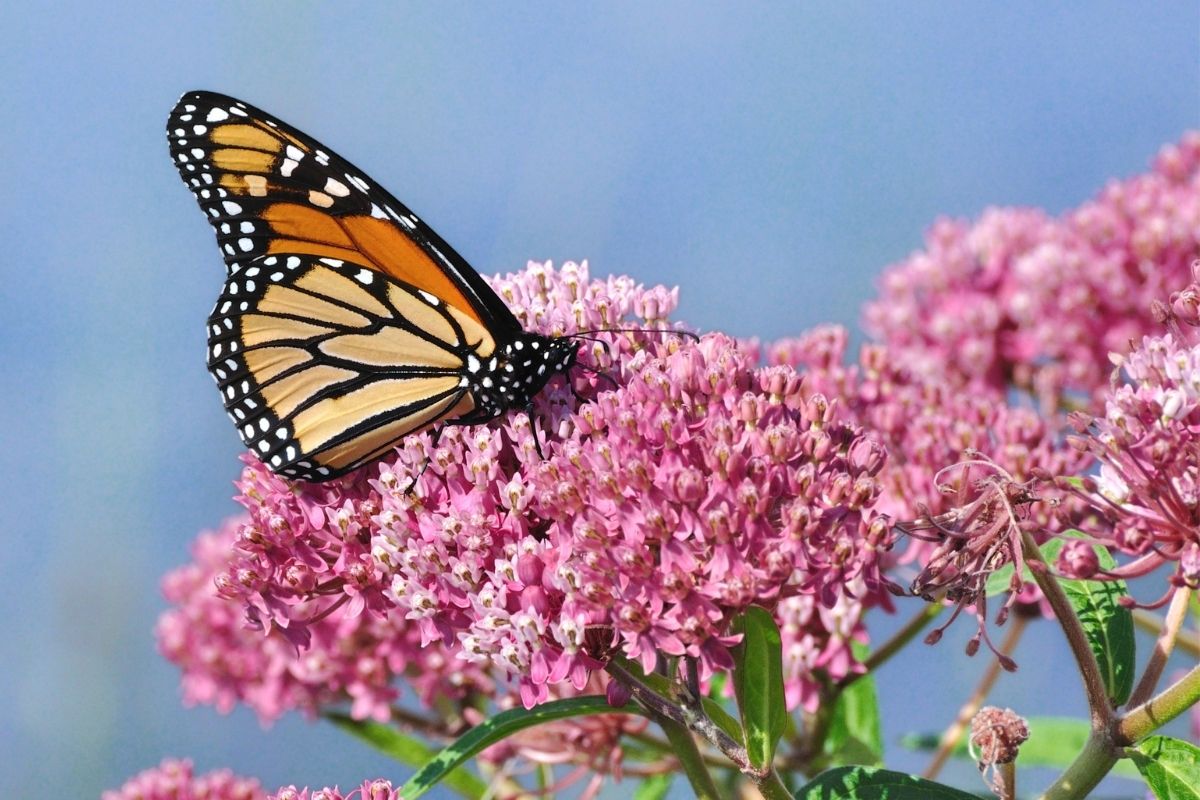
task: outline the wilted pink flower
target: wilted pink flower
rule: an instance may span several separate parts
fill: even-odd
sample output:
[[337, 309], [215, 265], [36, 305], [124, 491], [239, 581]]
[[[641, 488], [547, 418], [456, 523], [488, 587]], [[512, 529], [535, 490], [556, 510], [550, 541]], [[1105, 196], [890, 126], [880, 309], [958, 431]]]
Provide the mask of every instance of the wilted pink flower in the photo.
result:
[[[1106, 575], [1129, 578], [1147, 574], [1166, 564], [1173, 564], [1172, 586], [1200, 587], [1200, 345], [1185, 346], [1169, 334], [1158, 338], [1145, 337], [1140, 347], [1119, 360], [1128, 382], [1110, 392], [1105, 416], [1093, 419], [1076, 417], [1082, 436], [1075, 441], [1102, 462], [1099, 477], [1086, 480], [1087, 495], [1112, 523], [1111, 535], [1097, 534], [1097, 541], [1135, 559]], [[1168, 600], [1172, 589], [1152, 606]]]
[[101, 800], [264, 800], [267, 796], [257, 780], [235, 776], [232, 772], [226, 769], [218, 770], [199, 776], [194, 775], [192, 763], [188, 760], [165, 759], [159, 766], [146, 770], [131, 778], [120, 789], [104, 791]]
[[1150, 307], [1187, 283], [1188, 266], [1200, 248], [1200, 134], [1190, 132], [1178, 145], [1164, 148], [1150, 173], [1108, 185], [1094, 200], [1056, 219], [1033, 209], [989, 209], [974, 223], [940, 219], [928, 233], [925, 250], [886, 270], [880, 281], [880, 298], [865, 307], [866, 326], [888, 346], [891, 356], [902, 366], [962, 388], [1000, 391], [1014, 385], [1037, 396], [1045, 412], [1062, 406], [1065, 399], [1096, 400], [1105, 388], [1109, 370], [1107, 352], [1123, 349], [1128, 341], [1158, 330]]

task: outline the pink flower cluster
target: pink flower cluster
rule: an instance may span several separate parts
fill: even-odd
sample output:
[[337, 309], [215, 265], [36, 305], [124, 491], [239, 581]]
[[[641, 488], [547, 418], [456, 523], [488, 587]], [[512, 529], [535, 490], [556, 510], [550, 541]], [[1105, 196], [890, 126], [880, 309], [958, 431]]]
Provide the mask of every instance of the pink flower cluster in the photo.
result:
[[[156, 633], [161, 654], [181, 668], [185, 704], [213, 704], [224, 714], [240, 702], [252, 707], [264, 722], [271, 722], [287, 710], [297, 709], [311, 716], [332, 705], [349, 702], [356, 718], [388, 719], [400, 692], [394, 678], [404, 674], [408, 687], [428, 706], [439, 700], [460, 698], [473, 691], [489, 693], [493, 684], [484, 672], [454, 658], [440, 643], [424, 647], [417, 633], [397, 615], [352, 613], [348, 607], [325, 613], [332, 604], [319, 598], [295, 603], [294, 612], [310, 620], [304, 627], [306, 646], [300, 650], [283, 635], [267, 636], [247, 623], [247, 610], [256, 615], [260, 609], [229, 601], [230, 579], [250, 583], [250, 551], [259, 555], [269, 536], [279, 537], [279, 529], [266, 534], [260, 521], [245, 515], [228, 520], [218, 532], [202, 534], [193, 545], [193, 563], [170, 572], [163, 580], [164, 595], [173, 606], [160, 617]], [[254, 493], [253, 481], [268, 480], [257, 466], [246, 469], [242, 488]], [[286, 546], [276, 539], [268, 551], [279, 555]], [[284, 572], [293, 567], [290, 558], [284, 558]], [[311, 536], [298, 550], [317, 541]]]
[[159, 766], [148, 769], [131, 778], [118, 789], [105, 791], [101, 796], [102, 800], [403, 800], [401, 793], [387, 780], [365, 781], [351, 792], [343, 793], [336, 788], [325, 788], [317, 790], [298, 789], [294, 786], [281, 787], [277, 792], [268, 794], [256, 779], [235, 776], [229, 769], [218, 770], [196, 777], [191, 761], [185, 760], [165, 759]]
[[[506, 452], [505, 440], [483, 431], [458, 437], [444, 473], [423, 477], [422, 492], [437, 501], [414, 506], [399, 483], [382, 498], [386, 520], [381, 537], [397, 561], [391, 590], [398, 604], [423, 626], [427, 638], [456, 635], [469, 659], [499, 664], [520, 678], [527, 705], [543, 699], [549, 686], [568, 678], [579, 687], [604, 652], [587, 644], [589, 630], [652, 670], [660, 654], [698, 656], [712, 669], [729, 665], [724, 634], [731, 617], [754, 602], [768, 603], [797, 594], [814, 594], [831, 606], [844, 594], [861, 595], [878, 584], [875, 560], [888, 532], [869, 512], [878, 490], [873, 477], [884, 461], [876, 446], [851, 426], [831, 420], [827, 403], [801, 396], [798, 377], [790, 369], [761, 369], [729, 338], [708, 335], [697, 342], [669, 339], [620, 363], [617, 391], [604, 391], [557, 426], [558, 437], [546, 459], [532, 458], [519, 432]], [[523, 463], [523, 469], [507, 471], [505, 463]]]
[[[985, 390], [964, 392], [934, 376], [907, 369], [886, 345], [869, 344], [861, 347], [857, 363], [846, 363], [848, 333], [838, 326], [824, 326], [798, 338], [777, 342], [767, 347], [768, 362], [792, 365], [804, 373], [804, 392], [818, 392], [837, 401], [840, 416], [874, 434], [889, 455], [878, 477], [882, 490], [876, 509], [898, 520], [945, 513], [954, 506], [963, 473], [943, 473], [948, 468], [980, 453], [1018, 481], [1025, 482], [1037, 474], [1078, 475], [1090, 465], [1090, 457], [1066, 445], [1053, 423], [1031, 409], [1010, 405], [1003, 394]], [[1029, 508], [1031, 525], [1054, 532], [1068, 524], [1065, 514], [1078, 508], [1042, 503]], [[906, 561], [928, 552], [919, 541], [906, 555]]]
[[1101, 461], [1099, 478], [1087, 480], [1089, 495], [1112, 523], [1112, 535], [1101, 542], [1136, 559], [1113, 572], [1114, 577], [1130, 578], [1148, 574], [1166, 564], [1174, 564], [1173, 586], [1200, 587], [1200, 393], [1200, 345], [1185, 345], [1169, 334], [1159, 338], [1145, 337], [1140, 347], [1122, 359], [1121, 365], [1128, 382], [1110, 393], [1105, 416], [1095, 419], [1076, 416], [1082, 434], [1075, 442]]
[[887, 345], [892, 358], [913, 371], [949, 382], [953, 387], [984, 387], [1000, 392], [1013, 385], [1034, 394], [1047, 412], [1070, 400], [1098, 403], [1109, 376], [1108, 352], [1125, 350], [1129, 341], [1158, 330], [1150, 306], [1187, 282], [1189, 265], [1200, 249], [1200, 133], [1192, 133], [1160, 153], [1151, 172], [1109, 185], [1092, 201], [1056, 219], [1034, 209], [990, 209], [974, 223], [944, 219], [936, 222], [927, 236], [925, 250], [888, 269], [880, 280], [880, 298], [865, 307], [866, 327]]
[[380, 779], [364, 781], [360, 786], [344, 794], [336, 787], [328, 787], [316, 790], [298, 789], [294, 786], [281, 787], [277, 792], [270, 795], [266, 800], [404, 800], [401, 792], [393, 787], [390, 781]]
[[[292, 707], [312, 711], [349, 695], [355, 717], [386, 718], [397, 691], [393, 679], [404, 674], [424, 700], [476, 690], [491, 695], [490, 675], [515, 677], [527, 706], [544, 699], [557, 687], [581, 687], [614, 651], [653, 665], [659, 654], [698, 656], [707, 671], [729, 665], [727, 624], [750, 603], [777, 603], [805, 652], [791, 661], [789, 698], [814, 703], [815, 667], [834, 681], [852, 667], [849, 640], [859, 635], [857, 605], [879, 586], [877, 559], [889, 543], [889, 528], [873, 511], [884, 452], [785, 367], [759, 368], [752, 354], [727, 337], [645, 332], [588, 339], [572, 384], [557, 378], [538, 399], [535, 418], [545, 457], [538, 456], [531, 419], [516, 411], [489, 426], [445, 429], [436, 443], [427, 435], [409, 437], [395, 456], [327, 485], [290, 485], [250, 458], [238, 486], [249, 516], [197, 545], [197, 563], [169, 578], [166, 591], [178, 607], [165, 616], [159, 633], [164, 652], [184, 668], [188, 699], [222, 705], [248, 701], [267, 720]], [[590, 281], [584, 265], [534, 265], [495, 284], [528, 328], [554, 334], [631, 325], [650, 331], [667, 329], [676, 293], [618, 278]], [[242, 611], [271, 637], [255, 639], [236, 625]], [[200, 590], [216, 574], [216, 591]]]
[[257, 780], [235, 776], [231, 771], [224, 769], [196, 777], [191, 761], [166, 759], [157, 767], [146, 770], [131, 778], [120, 789], [104, 791], [101, 800], [266, 800], [267, 796]]

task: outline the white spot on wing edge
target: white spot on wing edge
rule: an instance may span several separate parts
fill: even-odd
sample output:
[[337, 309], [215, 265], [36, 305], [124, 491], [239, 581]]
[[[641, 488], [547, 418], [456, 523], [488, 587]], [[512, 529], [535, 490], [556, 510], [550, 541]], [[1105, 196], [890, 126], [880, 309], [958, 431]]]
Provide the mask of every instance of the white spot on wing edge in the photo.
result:
[[372, 272], [367, 269], [362, 269], [355, 276], [357, 280], [364, 284], [370, 284], [373, 280], [374, 277]]
[[206, 121], [211, 122], [220, 122], [229, 119], [229, 113], [223, 109], [219, 108], [212, 108], [206, 116]]

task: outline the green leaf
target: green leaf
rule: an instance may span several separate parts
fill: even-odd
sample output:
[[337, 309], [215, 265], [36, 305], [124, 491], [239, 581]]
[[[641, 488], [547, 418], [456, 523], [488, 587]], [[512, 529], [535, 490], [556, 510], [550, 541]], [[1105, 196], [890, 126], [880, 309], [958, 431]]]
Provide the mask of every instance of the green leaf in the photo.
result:
[[1154, 736], [1146, 739], [1127, 751], [1156, 798], [1160, 800], [1200, 800], [1200, 748], [1184, 741], [1164, 736]]
[[[390, 726], [369, 720], [355, 720], [347, 715], [328, 711], [324, 716], [336, 726], [374, 747], [381, 752], [407, 765], [418, 767], [432, 759], [436, 751], [422, 741], [401, 732]], [[483, 797], [488, 791], [487, 783], [470, 771], [460, 767], [449, 771], [443, 782], [461, 796], [474, 799]]]
[[[877, 766], [882, 763], [883, 743], [878, 703], [873, 675], [868, 674], [857, 679], [839, 695], [825, 741], [824, 751], [834, 765], [854, 765]], [[855, 642], [853, 649], [856, 658], [861, 662], [868, 654], [868, 648]]]
[[931, 781], [903, 773], [867, 767], [840, 767], [822, 773], [796, 793], [797, 800], [977, 800], [977, 796]]
[[776, 746], [786, 727], [787, 715], [784, 692], [781, 637], [772, 615], [766, 610], [756, 606], [752, 606], [734, 621], [733, 631], [742, 634], [742, 640], [733, 650], [735, 665], [733, 673], [734, 686], [745, 735], [748, 759], [753, 766], [764, 769], [772, 764]]
[[[1107, 695], [1114, 706], [1122, 705], [1128, 698], [1133, 688], [1135, 661], [1134, 625], [1131, 611], [1119, 603], [1120, 598], [1129, 594], [1124, 581], [1093, 581], [1060, 579], [1060, 583], [1080, 619], [1091, 648], [1099, 664], [1104, 681]], [[1041, 547], [1043, 557], [1049, 565], [1055, 562], [1065, 542], [1055, 538]], [[1108, 570], [1116, 567], [1116, 563], [1105, 548], [1094, 546], [1101, 568]]]
[[[1079, 719], [1047, 717], [1032, 717], [1027, 719], [1031, 737], [1020, 747], [1016, 763], [1019, 768], [1038, 767], [1042, 766], [1064, 768], [1072, 763], [1082, 750], [1089, 736], [1090, 728], [1088, 723]], [[901, 738], [901, 745], [907, 749], [919, 751], [933, 751], [938, 747], [940, 736], [932, 734], [909, 734]], [[1129, 762], [1119, 761], [1110, 772], [1114, 774], [1135, 779], [1139, 777], [1137, 770]], [[957, 746], [953, 754], [955, 758], [970, 759], [965, 735]]]
[[634, 791], [633, 800], [663, 800], [667, 795], [670, 789], [673, 775], [668, 773], [653, 775], [643, 780]]
[[585, 696], [548, 702], [531, 709], [517, 708], [502, 712], [472, 728], [456, 741], [435, 755], [405, 783], [400, 792], [406, 800], [415, 800], [441, 781], [458, 766], [488, 747], [520, 731], [543, 723], [576, 716], [611, 713], [634, 713], [645, 716], [645, 712], [632, 703], [617, 709], [610, 706], [604, 696]]

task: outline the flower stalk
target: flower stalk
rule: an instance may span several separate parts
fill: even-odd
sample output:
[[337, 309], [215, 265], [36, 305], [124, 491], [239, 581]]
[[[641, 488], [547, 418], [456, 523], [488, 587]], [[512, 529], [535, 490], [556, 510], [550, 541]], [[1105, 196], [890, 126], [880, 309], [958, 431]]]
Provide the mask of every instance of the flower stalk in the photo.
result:
[[1030, 572], [1053, 611], [1063, 631], [1083, 681], [1093, 733], [1098, 734], [1109, 731], [1114, 719], [1114, 713], [1108, 698], [1100, 667], [1090, 646], [1085, 631], [1069, 599], [1043, 559], [1036, 541], [1028, 531], [1022, 531], [1022, 543], [1025, 560], [1030, 566]]

